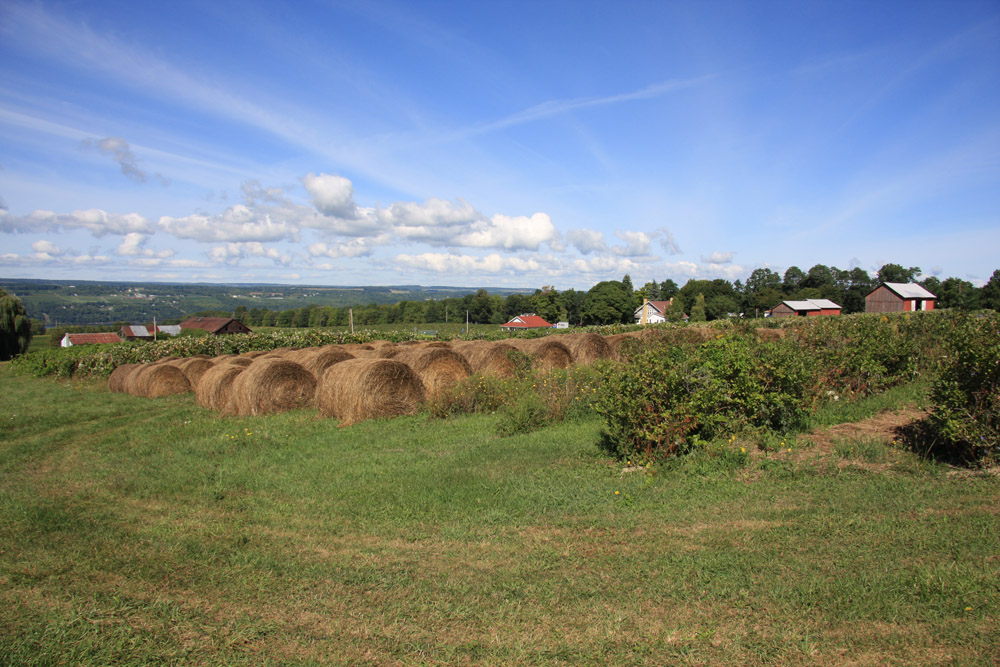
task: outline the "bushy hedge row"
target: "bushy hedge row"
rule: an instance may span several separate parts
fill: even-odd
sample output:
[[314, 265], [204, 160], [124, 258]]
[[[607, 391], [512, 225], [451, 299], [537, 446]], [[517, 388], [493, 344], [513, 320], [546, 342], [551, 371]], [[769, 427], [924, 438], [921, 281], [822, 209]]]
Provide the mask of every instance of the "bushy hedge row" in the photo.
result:
[[936, 313], [818, 318], [784, 330], [784, 335], [763, 341], [751, 325], [732, 324], [714, 329], [706, 342], [683, 336], [683, 331], [665, 330], [644, 345], [628, 353], [628, 362], [611, 369], [598, 408], [606, 423], [607, 448], [623, 458], [653, 459], [675, 455], [702, 441], [750, 429], [778, 433], [794, 431], [805, 425], [809, 412], [822, 401], [860, 398], [909, 381], [919, 374], [936, 369], [940, 362], [940, 340], [950, 326], [952, 316]]
[[942, 368], [933, 385], [931, 393], [933, 409], [927, 421], [928, 431], [925, 435], [930, 453], [968, 464], [990, 465], [1000, 463], [1000, 314], [993, 311], [950, 318], [944, 338]]
[[699, 441], [750, 428], [780, 431], [798, 428], [804, 421], [809, 370], [803, 356], [786, 344], [762, 342], [745, 333], [720, 334], [717, 339], [695, 346], [666, 343], [652, 346], [632, 355], [628, 363], [610, 368], [597, 408], [606, 421], [606, 446], [622, 458], [647, 461], [677, 454]]

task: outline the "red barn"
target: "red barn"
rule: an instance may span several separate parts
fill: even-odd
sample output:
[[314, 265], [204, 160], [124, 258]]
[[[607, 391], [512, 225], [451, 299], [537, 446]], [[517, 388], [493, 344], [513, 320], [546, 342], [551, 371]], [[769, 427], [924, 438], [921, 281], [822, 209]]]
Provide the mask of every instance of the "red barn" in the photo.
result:
[[240, 333], [251, 333], [250, 329], [234, 318], [214, 317], [194, 317], [186, 320], [180, 324], [180, 329], [202, 329], [216, 335]]
[[875, 313], [934, 310], [937, 297], [918, 284], [912, 283], [883, 283], [866, 296], [866, 312]]
[[841, 306], [827, 299], [811, 299], [807, 300], [782, 301], [770, 311], [772, 317], [783, 317], [802, 316], [806, 317], [836, 315], [840, 315], [842, 310]]

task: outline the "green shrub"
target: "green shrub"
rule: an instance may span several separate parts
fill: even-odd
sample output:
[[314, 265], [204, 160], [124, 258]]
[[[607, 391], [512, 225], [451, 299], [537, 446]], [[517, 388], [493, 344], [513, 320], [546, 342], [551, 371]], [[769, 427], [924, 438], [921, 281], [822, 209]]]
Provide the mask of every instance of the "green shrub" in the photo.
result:
[[867, 396], [914, 379], [920, 368], [921, 356], [918, 349], [918, 336], [912, 328], [900, 329], [901, 318], [875, 314], [847, 317], [826, 317], [793, 330], [802, 350], [811, 354], [818, 365], [816, 390], [823, 392], [832, 390], [847, 396]]
[[726, 335], [719, 333], [719, 337], [697, 347], [670, 345], [654, 347], [634, 355], [628, 363], [610, 368], [596, 408], [606, 421], [605, 447], [618, 456], [646, 461], [676, 455], [689, 449], [694, 443], [750, 428], [778, 432], [796, 429], [806, 423], [804, 405], [812, 376], [807, 358], [793, 345], [761, 342], [752, 336], [740, 333]]
[[495, 432], [502, 437], [531, 432], [540, 429], [549, 423], [544, 405], [538, 394], [528, 392], [520, 395], [510, 402], [503, 405], [498, 412], [498, 420], [495, 427]]
[[927, 421], [930, 454], [970, 464], [994, 464], [1000, 461], [1000, 315], [991, 311], [973, 315], [959, 314], [950, 316], [950, 326], [945, 336], [941, 373], [932, 385], [931, 393], [932, 411]]
[[476, 374], [458, 383], [439, 393], [427, 403], [431, 418], [446, 418], [454, 415], [484, 413], [492, 414], [505, 405], [514, 402], [521, 391], [521, 381]]

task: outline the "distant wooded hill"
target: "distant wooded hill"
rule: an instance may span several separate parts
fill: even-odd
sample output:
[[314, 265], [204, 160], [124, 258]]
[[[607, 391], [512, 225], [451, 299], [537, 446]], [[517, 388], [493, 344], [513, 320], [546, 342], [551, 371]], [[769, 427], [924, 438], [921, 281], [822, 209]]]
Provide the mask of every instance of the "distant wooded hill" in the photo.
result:
[[[66, 325], [103, 325], [115, 322], [146, 322], [156, 318], [158, 322], [177, 321], [193, 313], [211, 311], [231, 313], [237, 310], [265, 309], [271, 311], [283, 311], [311, 306], [341, 307], [393, 304], [403, 301], [439, 300], [459, 297], [477, 292], [477, 288], [442, 286], [303, 286], [253, 284], [178, 284], [14, 279], [0, 278], [0, 286], [18, 297], [31, 318], [43, 321], [47, 327]], [[490, 294], [531, 294], [535, 289], [491, 288]]]

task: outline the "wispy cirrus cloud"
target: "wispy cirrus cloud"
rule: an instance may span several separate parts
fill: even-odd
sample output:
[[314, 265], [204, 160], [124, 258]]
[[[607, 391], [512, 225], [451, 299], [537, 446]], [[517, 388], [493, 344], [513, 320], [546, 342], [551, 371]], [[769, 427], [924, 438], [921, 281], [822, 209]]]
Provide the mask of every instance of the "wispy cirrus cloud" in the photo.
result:
[[716, 78], [716, 75], [705, 75], [699, 77], [684, 79], [668, 80], [654, 83], [634, 91], [605, 96], [597, 96], [558, 100], [549, 100], [496, 120], [464, 129], [457, 132], [452, 138], [463, 138], [493, 132], [566, 114], [583, 109], [606, 106], [659, 98], [681, 91], [701, 86]]

